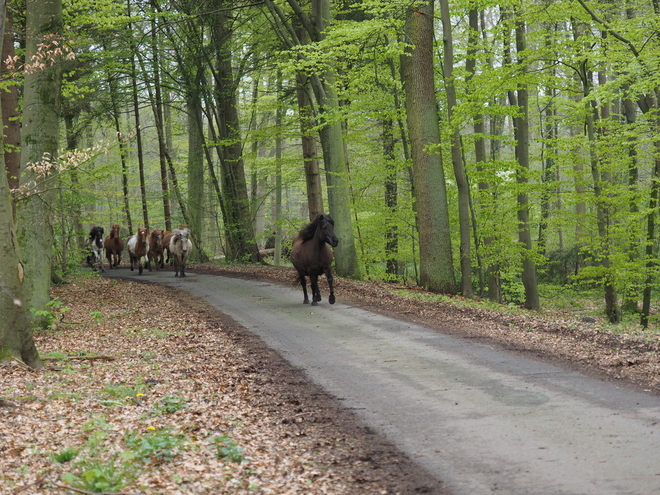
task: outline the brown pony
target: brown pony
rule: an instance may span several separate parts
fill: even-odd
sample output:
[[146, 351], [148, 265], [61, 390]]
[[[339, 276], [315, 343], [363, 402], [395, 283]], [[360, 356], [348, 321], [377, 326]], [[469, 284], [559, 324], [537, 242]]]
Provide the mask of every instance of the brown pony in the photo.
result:
[[143, 272], [143, 267], [142, 258], [148, 259], [147, 255], [149, 248], [148, 230], [144, 227], [140, 227], [135, 235], [130, 237], [127, 244], [130, 260], [130, 268], [132, 272], [134, 269], [134, 265], [137, 265], [140, 276]]
[[309, 300], [306, 285], [306, 275], [310, 280], [312, 295], [312, 306], [317, 305], [317, 301], [322, 301], [318, 284], [318, 277], [325, 273], [330, 289], [329, 301], [330, 305], [335, 303], [331, 265], [333, 258], [333, 253], [331, 247], [336, 247], [339, 241], [334, 232], [334, 221], [329, 215], [319, 214], [316, 219], [305, 227], [293, 241], [290, 257], [292, 263], [297, 271], [300, 284], [301, 283], [304, 295], [304, 304], [308, 304]]
[[116, 268], [120, 266], [122, 253], [124, 247], [124, 242], [120, 237], [120, 224], [113, 224], [111, 228], [110, 233], [104, 240], [105, 254], [109, 264], [109, 268]]
[[164, 233], [163, 229], [153, 229], [149, 237], [149, 246], [147, 262], [147, 267], [151, 272], [151, 261], [153, 261], [157, 271], [163, 267], [164, 247]]

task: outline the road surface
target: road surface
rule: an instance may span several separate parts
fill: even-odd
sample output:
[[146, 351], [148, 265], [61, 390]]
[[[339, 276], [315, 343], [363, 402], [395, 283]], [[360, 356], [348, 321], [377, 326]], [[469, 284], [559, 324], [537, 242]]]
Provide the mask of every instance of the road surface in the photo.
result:
[[263, 341], [349, 407], [369, 425], [433, 473], [457, 494], [476, 495], [490, 493], [535, 495], [566, 494], [622, 495], [627, 494], [643, 495], [660, 494], [660, 399], [555, 367], [353, 307], [339, 303], [330, 306], [325, 299], [315, 307], [302, 304], [302, 290], [263, 282], [192, 273], [180, 280], [170, 271], [139, 274], [124, 269], [106, 271], [107, 276], [170, 284], [200, 297], [259, 336]]

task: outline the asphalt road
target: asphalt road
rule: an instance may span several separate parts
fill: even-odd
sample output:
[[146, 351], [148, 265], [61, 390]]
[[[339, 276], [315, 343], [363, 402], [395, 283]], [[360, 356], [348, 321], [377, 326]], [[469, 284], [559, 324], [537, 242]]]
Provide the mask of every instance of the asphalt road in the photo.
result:
[[660, 399], [575, 373], [421, 327], [342, 304], [329, 305], [325, 299], [316, 307], [302, 304], [302, 291], [269, 283], [190, 273], [183, 279], [175, 278], [171, 271], [139, 274], [123, 269], [105, 272], [107, 276], [170, 284], [200, 297], [261, 337], [272, 348], [355, 411], [372, 427], [432, 472], [457, 494], [476, 495], [491, 493], [526, 495], [574, 494], [615, 495], [660, 495]]

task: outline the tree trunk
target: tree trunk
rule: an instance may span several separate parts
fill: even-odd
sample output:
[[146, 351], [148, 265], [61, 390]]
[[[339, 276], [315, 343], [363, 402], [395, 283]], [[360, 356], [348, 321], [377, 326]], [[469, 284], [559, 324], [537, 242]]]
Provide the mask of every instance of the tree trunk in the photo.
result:
[[[331, 68], [316, 79], [315, 92], [320, 112], [321, 127], [320, 136], [323, 152], [323, 159], [326, 171], [326, 180], [328, 200], [330, 213], [335, 222], [335, 232], [340, 241], [334, 249], [336, 273], [340, 276], [357, 279], [361, 278], [355, 245], [351, 213], [351, 202], [349, 186], [349, 178], [346, 162], [344, 140], [339, 111], [339, 102], [335, 87], [336, 79], [335, 71]], [[314, 23], [319, 40], [323, 39], [325, 27], [331, 20], [329, 0], [312, 0], [312, 9]]]
[[[131, 72], [130, 76], [132, 88], [133, 106], [137, 147], [137, 151], [141, 198], [143, 224], [149, 230], [149, 224], [147, 202], [147, 196], [144, 169], [144, 157], [142, 139], [142, 135], [137, 79], [137, 69], [135, 59], [138, 55], [137, 47], [133, 43], [133, 54], [131, 58]], [[131, 39], [133, 39], [133, 31], [132, 24], [129, 23], [129, 30]], [[127, 0], [128, 13], [129, 19], [131, 15], [130, 8], [130, 0]], [[133, 232], [129, 230], [129, 235], [133, 235]]]
[[133, 232], [133, 226], [132, 217], [130, 209], [128, 179], [129, 174], [126, 156], [126, 150], [122, 132], [121, 131], [120, 116], [118, 102], [119, 94], [116, 85], [114, 75], [108, 74], [107, 78], [110, 91], [110, 96], [112, 107], [112, 111], [119, 151], [121, 166], [122, 190], [124, 213], [126, 220], [126, 225], [129, 232]]
[[433, 54], [433, 0], [415, 3], [407, 12], [406, 25], [407, 40], [413, 47], [406, 49], [409, 56], [403, 57], [403, 76], [405, 89], [407, 118], [413, 165], [413, 175], [420, 249], [420, 284], [428, 289], [433, 291], [452, 294], [456, 293], [456, 284], [452, 259], [451, 242], [445, 180], [441, 154], [428, 151], [428, 146], [437, 146], [440, 140], [437, 106], [435, 96]]
[[252, 228], [249, 200], [242, 153], [242, 145], [237, 107], [237, 91], [233, 75], [231, 42], [232, 34], [226, 10], [226, 2], [220, 0], [217, 4], [219, 8], [215, 14], [214, 39], [217, 60], [216, 95], [218, 106], [220, 147], [223, 191], [228, 222], [225, 226], [227, 237], [232, 249], [232, 259], [237, 260], [247, 260], [258, 263], [261, 259]]
[[[530, 167], [529, 156], [529, 109], [527, 84], [520, 84], [517, 91], [511, 90], [508, 93], [510, 105], [519, 107], [519, 116], [514, 117], [514, 135], [516, 140], [515, 151], [516, 159], [520, 168], [516, 175], [519, 191], [517, 196], [518, 208], [517, 212], [519, 233], [519, 242], [524, 247], [523, 258], [522, 280], [525, 290], [525, 299], [524, 308], [535, 310], [540, 309], [540, 303], [537, 284], [536, 267], [531, 257], [533, 248], [529, 218], [529, 199], [526, 190], [528, 182], [527, 173]], [[522, 66], [525, 62], [522, 57], [525, 50], [525, 25], [520, 16], [520, 12], [515, 12], [515, 28], [516, 48], [518, 55], [518, 63]], [[510, 63], [511, 58], [509, 53], [506, 57]]]
[[[5, 166], [7, 173], [7, 177], [10, 190], [18, 188], [19, 184], [20, 168], [20, 143], [19, 97], [17, 84], [11, 84], [7, 90], [0, 93], [0, 99], [5, 138], [4, 137]], [[2, 61], [6, 60], [10, 57], [14, 57], [14, 37], [11, 11], [7, 11], [6, 25], [2, 49]], [[9, 77], [4, 63], [0, 65], [0, 74], [4, 77]], [[15, 217], [15, 204], [13, 206], [14, 215]]]
[[392, 120], [382, 120], [382, 129], [383, 156], [385, 164], [385, 180], [384, 185], [385, 205], [387, 212], [387, 216], [385, 219], [386, 228], [385, 235], [386, 243], [385, 247], [386, 273], [391, 276], [391, 279], [396, 280], [399, 276], [398, 247], [398, 229], [394, 219], [396, 213], [398, 202], [398, 188], [395, 161], [395, 150], [394, 129]]
[[[3, 254], [3, 261], [0, 265], [0, 317], [0, 362], [13, 358], [19, 359], [34, 368], [44, 368], [41, 361], [32, 336], [32, 322], [30, 318], [29, 307], [25, 294], [24, 279], [25, 273], [24, 266], [21, 262], [20, 250], [14, 230], [14, 217], [12, 199], [7, 174], [2, 173], [0, 177], [0, 249]], [[0, 41], [4, 33], [5, 25], [6, 0], [0, 0]], [[0, 166], [3, 170], [5, 166], [4, 143], [0, 139]]]
[[460, 232], [460, 242], [461, 292], [464, 297], [471, 298], [473, 294], [472, 285], [470, 214], [470, 194], [467, 177], [463, 162], [461, 140], [458, 123], [453, 121], [457, 101], [453, 68], [454, 59], [453, 50], [452, 27], [449, 6], [449, 0], [440, 0], [441, 16], [443, 27], [443, 75], [447, 100], [448, 116], [448, 125], [453, 129], [451, 135], [451, 156], [458, 193], [459, 228]]
[[297, 88], [297, 94], [301, 134], [301, 142], [305, 174], [306, 181], [307, 201], [310, 221], [312, 221], [320, 214], [324, 212], [322, 187], [322, 182], [317, 155], [316, 144], [313, 134], [314, 122], [314, 116], [310, 101], [307, 92], [303, 86], [306, 84], [304, 75], [296, 74]]
[[[39, 191], [20, 203], [17, 209], [17, 232], [25, 266], [25, 284], [24, 303], [26, 308], [44, 309], [50, 298], [50, 282], [53, 265], [54, 223], [52, 206], [55, 202], [55, 192], [58, 181], [57, 166], [59, 137], [61, 64], [57, 60], [40, 70], [29, 71], [25, 75], [23, 104], [21, 169], [22, 173], [21, 183], [36, 181]], [[61, 0], [45, 2], [29, 0], [26, 4], [26, 60], [30, 60], [40, 50], [54, 51], [53, 39], [59, 40], [62, 30], [62, 9]], [[43, 175], [37, 175], [30, 165], [44, 165], [51, 168]]]
[[[202, 104], [198, 92], [194, 90], [188, 94], [187, 100], [188, 118], [188, 158], [187, 169], [188, 197], [189, 225], [192, 232], [197, 232], [201, 242], [202, 224], [202, 217], [204, 197], [204, 131], [202, 125]], [[196, 259], [200, 259], [201, 245], [197, 245], [193, 253]]]

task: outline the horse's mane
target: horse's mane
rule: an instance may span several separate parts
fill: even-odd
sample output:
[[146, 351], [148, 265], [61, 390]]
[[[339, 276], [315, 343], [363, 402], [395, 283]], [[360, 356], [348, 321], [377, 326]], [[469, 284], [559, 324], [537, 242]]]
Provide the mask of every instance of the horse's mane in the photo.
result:
[[313, 238], [315, 234], [315, 232], [321, 221], [328, 221], [334, 225], [334, 222], [327, 216], [323, 214], [319, 214], [315, 219], [315, 220], [310, 223], [299, 232], [299, 236], [300, 236], [304, 242]]
[[99, 235], [103, 236], [104, 231], [103, 227], [97, 226], [93, 226], [89, 233], [89, 237], [90, 239], [94, 239]]

